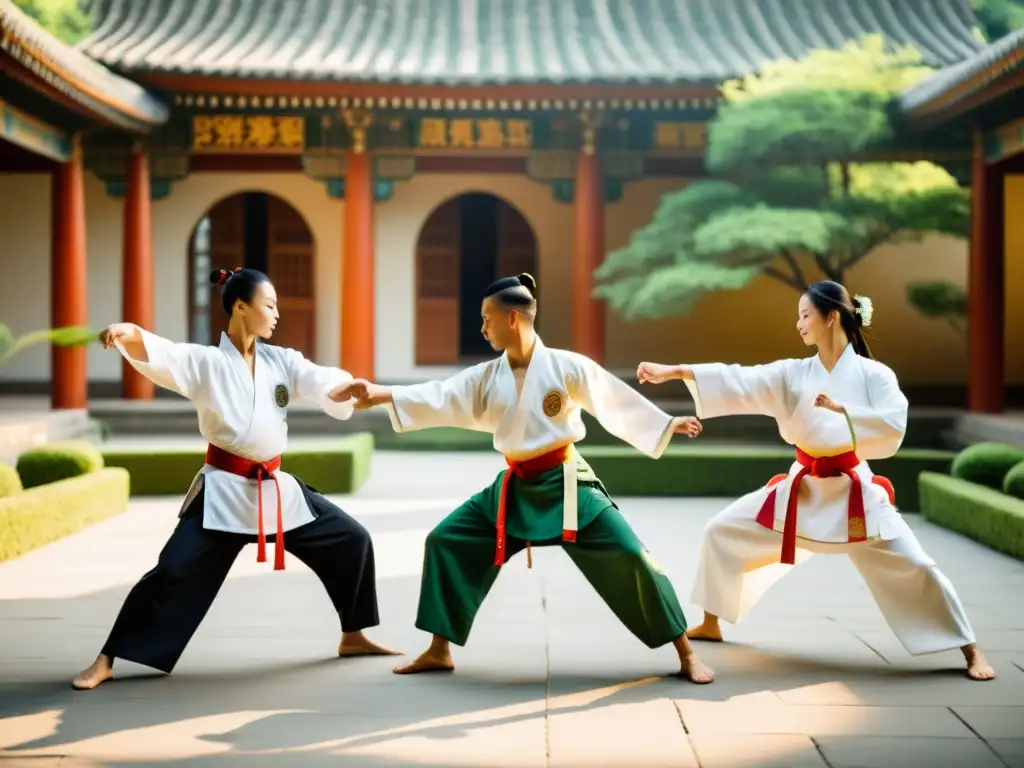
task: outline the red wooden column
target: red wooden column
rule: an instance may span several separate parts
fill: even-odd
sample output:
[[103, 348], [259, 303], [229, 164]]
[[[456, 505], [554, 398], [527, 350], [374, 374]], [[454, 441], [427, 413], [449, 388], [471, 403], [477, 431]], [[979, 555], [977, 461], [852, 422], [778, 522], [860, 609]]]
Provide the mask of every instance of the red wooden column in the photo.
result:
[[1005, 308], [1004, 263], [1004, 173], [996, 167], [986, 164], [983, 134], [975, 131], [971, 186], [971, 227], [969, 251], [968, 298], [968, 407], [971, 412], [998, 413], [1003, 412], [1004, 340]]
[[[53, 175], [52, 186], [51, 305], [51, 325], [55, 328], [67, 326], [88, 326], [86, 250], [86, 231], [82, 153], [80, 143], [76, 136], [70, 160], [59, 166]], [[84, 409], [87, 405], [87, 350], [85, 346], [65, 347], [51, 346], [52, 407], [56, 409]]]
[[574, 189], [574, 242], [572, 266], [572, 349], [603, 365], [605, 354], [605, 303], [592, 298], [594, 283], [593, 273], [604, 258], [604, 202], [602, 174], [595, 139], [596, 127], [585, 118], [583, 149], [577, 159]]
[[[150, 182], [148, 156], [142, 147], [134, 146], [130, 155], [124, 205], [123, 234], [122, 320], [150, 330], [154, 329], [154, 269], [152, 253]], [[122, 360], [122, 397], [131, 400], [146, 400], [153, 398], [154, 384], [137, 372], [128, 362]]]
[[348, 155], [345, 189], [345, 220], [341, 294], [341, 335], [340, 366], [355, 377], [374, 380], [375, 317], [374, 300], [373, 174], [371, 158], [366, 146], [366, 130], [372, 118], [365, 114], [346, 112], [345, 116], [353, 135], [353, 146]]

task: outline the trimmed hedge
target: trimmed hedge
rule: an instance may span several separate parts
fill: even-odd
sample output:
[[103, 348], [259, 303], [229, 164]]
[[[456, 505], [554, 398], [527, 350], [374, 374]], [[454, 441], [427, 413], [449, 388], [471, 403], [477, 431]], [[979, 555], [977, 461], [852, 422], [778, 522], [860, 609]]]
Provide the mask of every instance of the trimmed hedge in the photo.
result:
[[969, 446], [960, 452], [954, 460], [951, 472], [952, 476], [966, 481], [982, 485], [997, 490], [1002, 490], [1005, 477], [1014, 466], [1024, 461], [1024, 449], [1000, 443], [986, 442]]
[[[324, 494], [343, 494], [355, 492], [365, 483], [370, 471], [374, 446], [373, 434], [367, 432], [331, 439], [319, 445], [287, 450], [282, 459], [282, 469], [298, 477], [311, 487]], [[192, 448], [142, 449], [134, 450], [104, 451], [103, 457], [107, 466], [124, 468], [131, 474], [132, 492], [136, 496], [184, 495], [205, 461], [205, 445]]]
[[1003, 493], [1019, 499], [1024, 499], [1024, 461], [1017, 464], [1007, 472], [1002, 485], [1002, 489]]
[[0, 463], [0, 498], [4, 498], [23, 492], [23, 486], [21, 482], [20, 477], [16, 469], [8, 464]]
[[127, 508], [130, 489], [130, 477], [124, 469], [108, 468], [31, 489], [7, 498], [0, 499], [0, 561], [12, 559], [113, 516], [124, 512]]
[[1024, 561], [1024, 501], [976, 483], [933, 472], [923, 472], [920, 477], [921, 510], [924, 517], [939, 525], [962, 534], [994, 549]]
[[[737, 497], [762, 487], [776, 474], [787, 472], [794, 459], [793, 448], [765, 447], [674, 446], [667, 449], [660, 459], [654, 460], [629, 447], [581, 446], [580, 451], [613, 496], [682, 496]], [[871, 462], [872, 471], [887, 478], [894, 484], [897, 504], [903, 512], [919, 510], [918, 475], [923, 471], [948, 472], [954, 457], [953, 452], [925, 449], [903, 449], [892, 458]]]
[[17, 471], [26, 490], [70, 478], [81, 476], [102, 469], [104, 465], [102, 454], [96, 446], [85, 442], [70, 442], [66, 443], [53, 443], [23, 452], [18, 458]]

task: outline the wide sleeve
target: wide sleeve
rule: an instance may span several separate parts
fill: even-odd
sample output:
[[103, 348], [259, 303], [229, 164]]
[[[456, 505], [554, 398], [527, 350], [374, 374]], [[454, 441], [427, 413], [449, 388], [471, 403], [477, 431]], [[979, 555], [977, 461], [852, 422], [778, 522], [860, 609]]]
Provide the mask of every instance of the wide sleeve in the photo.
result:
[[732, 415], [762, 415], [779, 418], [788, 413], [789, 393], [787, 370], [791, 361], [783, 360], [767, 364], [751, 366], [715, 363], [692, 365], [693, 379], [684, 381], [694, 400], [698, 418], [709, 418]]
[[610, 433], [652, 458], [659, 458], [670, 443], [674, 432], [674, 417], [664, 412], [636, 390], [588, 358], [577, 357], [578, 372], [570, 389], [570, 395]]
[[908, 418], [908, 400], [902, 392], [895, 373], [886, 366], [873, 365], [865, 367], [865, 373], [870, 405], [846, 406], [846, 414], [856, 452], [864, 459], [881, 459], [890, 457], [898, 451], [905, 436]]
[[194, 398], [202, 379], [201, 372], [201, 361], [209, 348], [197, 344], [172, 342], [143, 329], [139, 328], [141, 338], [146, 350], [147, 361], [142, 361], [133, 357], [119, 340], [115, 342], [116, 348], [135, 370], [157, 385], [190, 399]]
[[339, 368], [320, 366], [307, 359], [298, 350], [286, 349], [285, 354], [292, 388], [297, 396], [316, 404], [328, 415], [339, 420], [347, 420], [354, 414], [354, 398], [344, 402], [335, 402], [327, 396], [334, 389], [353, 380], [351, 374]]
[[392, 402], [387, 405], [394, 432], [404, 432], [437, 427], [449, 427], [488, 432], [493, 432], [491, 425], [485, 419], [485, 406], [483, 394], [485, 379], [486, 365], [482, 364], [465, 370], [447, 379], [430, 381], [419, 384], [392, 387]]

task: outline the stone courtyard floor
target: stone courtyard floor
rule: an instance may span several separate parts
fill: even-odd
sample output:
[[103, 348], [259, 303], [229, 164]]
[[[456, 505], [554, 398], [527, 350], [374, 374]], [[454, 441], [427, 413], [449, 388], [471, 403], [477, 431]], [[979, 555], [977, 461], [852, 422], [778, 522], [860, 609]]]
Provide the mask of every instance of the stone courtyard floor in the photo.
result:
[[[400, 677], [390, 673], [396, 659], [333, 659], [339, 630], [327, 598], [313, 575], [291, 557], [283, 574], [255, 564], [255, 548], [245, 548], [223, 590], [173, 675], [165, 677], [119, 662], [119, 679], [92, 692], [71, 691], [69, 679], [94, 658], [128, 589], [152, 564], [173, 526], [179, 499], [135, 501], [127, 513], [0, 567], [0, 767], [126, 765], [199, 766], [672, 766], [898, 766], [957, 767], [1024, 766], [1024, 565], [908, 515], [911, 525], [957, 587], [999, 677], [989, 684], [968, 682], [956, 651], [912, 660], [889, 632], [854, 568], [843, 558], [817, 557], [789, 574], [721, 645], [700, 645], [720, 679], [702, 688], [671, 677], [677, 665], [671, 648], [648, 650], [627, 633], [559, 549], [535, 550], [533, 571], [520, 555], [503, 571], [479, 616], [469, 646], [457, 650], [455, 675]], [[377, 453], [370, 482], [356, 495], [334, 499], [374, 533], [382, 623], [372, 636], [413, 655], [428, 639], [413, 627], [424, 537], [434, 522], [500, 470], [500, 457], [490, 455]], [[702, 525], [728, 501], [623, 498], [620, 507], [676, 585], [692, 623], [701, 615], [688, 601]]]

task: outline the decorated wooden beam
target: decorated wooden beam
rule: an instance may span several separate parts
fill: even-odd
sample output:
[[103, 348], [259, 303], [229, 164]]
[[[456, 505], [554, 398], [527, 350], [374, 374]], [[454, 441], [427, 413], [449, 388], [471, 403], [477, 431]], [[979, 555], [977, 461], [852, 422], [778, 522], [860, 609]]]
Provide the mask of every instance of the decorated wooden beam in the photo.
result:
[[66, 162], [70, 159], [72, 147], [71, 137], [65, 132], [26, 113], [0, 100], [0, 137], [29, 151], [58, 162]]
[[1001, 126], [987, 136], [985, 140], [985, 159], [988, 164], [998, 163], [1024, 152], [1024, 117]]

